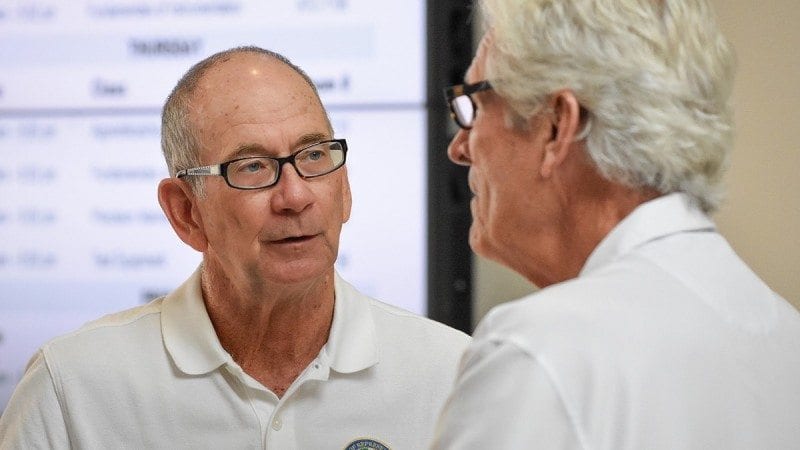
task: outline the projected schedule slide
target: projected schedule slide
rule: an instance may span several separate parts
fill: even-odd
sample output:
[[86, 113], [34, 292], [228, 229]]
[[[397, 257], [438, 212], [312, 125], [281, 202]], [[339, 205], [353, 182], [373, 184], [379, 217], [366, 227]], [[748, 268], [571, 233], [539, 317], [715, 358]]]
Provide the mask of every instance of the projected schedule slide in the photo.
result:
[[156, 196], [157, 181], [168, 175], [159, 148], [161, 105], [178, 78], [194, 63], [216, 51], [240, 45], [257, 45], [283, 53], [311, 75], [330, 113], [336, 136], [349, 140], [348, 169], [354, 200], [352, 219], [344, 227], [337, 270], [361, 290], [380, 299], [425, 314], [426, 112], [424, 102], [424, 2], [320, 1], [9, 1], [0, 5], [0, 197], [0, 411], [4, 407], [29, 358], [45, 341], [108, 313], [144, 303], [173, 289], [197, 267], [201, 257], [177, 238], [159, 208]]

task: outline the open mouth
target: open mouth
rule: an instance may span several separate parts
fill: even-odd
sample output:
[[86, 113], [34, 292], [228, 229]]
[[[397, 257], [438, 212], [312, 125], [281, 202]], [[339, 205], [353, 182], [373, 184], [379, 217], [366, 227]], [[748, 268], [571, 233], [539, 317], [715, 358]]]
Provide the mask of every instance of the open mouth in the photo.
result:
[[274, 243], [281, 244], [285, 244], [300, 243], [309, 241], [313, 239], [316, 235], [306, 235], [302, 236], [290, 237], [274, 241]]

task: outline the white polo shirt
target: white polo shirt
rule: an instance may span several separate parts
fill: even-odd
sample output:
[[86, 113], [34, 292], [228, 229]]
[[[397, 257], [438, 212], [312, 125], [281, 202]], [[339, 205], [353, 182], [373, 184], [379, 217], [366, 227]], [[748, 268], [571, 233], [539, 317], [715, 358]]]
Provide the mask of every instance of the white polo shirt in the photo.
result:
[[336, 301], [329, 340], [319, 354], [280, 399], [244, 372], [220, 345], [202, 301], [198, 270], [176, 291], [149, 304], [103, 318], [44, 345], [32, 361], [0, 420], [0, 449], [35, 448], [123, 448], [172, 449], [193, 448], [343, 449], [359, 445], [396, 449], [422, 449], [431, 438], [435, 420], [455, 376], [458, 360], [470, 338], [461, 332], [362, 295], [337, 276], [335, 282]]
[[643, 204], [622, 221], [593, 251], [578, 278], [546, 288], [522, 300], [497, 307], [482, 320], [463, 359], [459, 378], [438, 425], [434, 449], [607, 449], [611, 450], [670, 449], [800, 449], [800, 313], [770, 289], [740, 260], [704, 214], [690, 205], [686, 195], [671, 194]]

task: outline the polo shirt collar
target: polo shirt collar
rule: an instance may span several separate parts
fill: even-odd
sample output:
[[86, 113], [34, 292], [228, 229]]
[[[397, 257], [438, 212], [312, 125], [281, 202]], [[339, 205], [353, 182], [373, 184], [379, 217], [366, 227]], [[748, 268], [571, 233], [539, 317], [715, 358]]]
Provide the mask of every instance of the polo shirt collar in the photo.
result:
[[591, 253], [579, 275], [585, 275], [615, 260], [648, 242], [673, 234], [691, 231], [712, 231], [716, 228], [710, 218], [694, 205], [686, 194], [680, 193], [673, 193], [662, 196], [639, 205], [610, 232]]
[[335, 298], [334, 313], [328, 341], [323, 348], [322, 353], [331, 369], [340, 373], [353, 373], [370, 367], [378, 363], [378, 348], [376, 328], [371, 309], [371, 299], [359, 292], [336, 273], [335, 278]]
[[200, 279], [201, 266], [179, 287], [164, 299], [162, 309], [162, 331], [166, 348], [176, 365], [183, 373], [191, 375], [199, 375], [208, 373], [227, 363], [233, 363], [232, 359], [222, 346], [218, 339], [203, 300]]
[[[191, 375], [206, 374], [226, 364], [236, 365], [219, 341], [207, 312], [202, 295], [200, 280], [201, 269], [199, 267], [183, 284], [165, 298], [162, 309], [162, 331], [166, 348], [178, 368], [184, 373]], [[333, 318], [328, 340], [321, 352], [321, 357], [330, 368], [340, 373], [353, 373], [370, 367], [378, 362], [378, 349], [376, 329], [370, 306], [372, 302], [337, 274], [335, 276], [335, 298]]]

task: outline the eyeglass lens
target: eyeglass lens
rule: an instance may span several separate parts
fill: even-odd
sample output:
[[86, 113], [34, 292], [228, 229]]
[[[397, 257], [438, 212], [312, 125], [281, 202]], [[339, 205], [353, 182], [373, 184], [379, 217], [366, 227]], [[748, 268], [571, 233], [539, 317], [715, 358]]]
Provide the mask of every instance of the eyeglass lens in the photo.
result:
[[[269, 186], [275, 183], [279, 177], [279, 173], [282, 165], [278, 160], [264, 157], [254, 157], [231, 162], [227, 168], [227, 177], [230, 184], [237, 187], [249, 188]], [[297, 153], [290, 159], [285, 161], [292, 163], [300, 175], [306, 178], [321, 176], [339, 168], [344, 162], [344, 151], [341, 144], [337, 142], [328, 142], [304, 149]]]
[[452, 108], [458, 123], [463, 127], [471, 127], [473, 123], [475, 110], [474, 109], [474, 105], [469, 96], [465, 95], [455, 97], [452, 101]]

